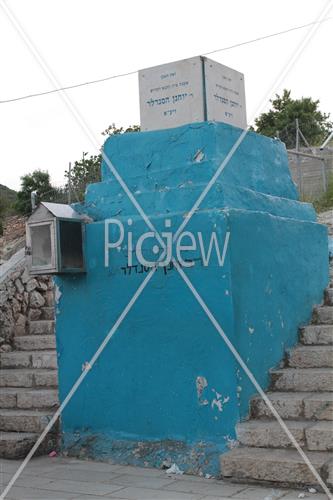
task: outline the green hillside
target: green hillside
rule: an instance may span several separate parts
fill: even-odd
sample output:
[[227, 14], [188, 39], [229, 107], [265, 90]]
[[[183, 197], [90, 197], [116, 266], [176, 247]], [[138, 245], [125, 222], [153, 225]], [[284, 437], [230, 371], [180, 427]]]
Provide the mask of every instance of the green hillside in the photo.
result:
[[1, 184], [0, 185], [0, 237], [3, 232], [3, 228], [4, 218], [9, 215], [13, 215], [17, 212], [14, 208], [14, 204], [16, 201], [17, 196], [17, 192]]
[[5, 208], [6, 213], [7, 211], [11, 212], [12, 211], [12, 207], [16, 200], [17, 195], [16, 191], [13, 190], [1, 184], [0, 185], [0, 199], [1, 205], [5, 207]]

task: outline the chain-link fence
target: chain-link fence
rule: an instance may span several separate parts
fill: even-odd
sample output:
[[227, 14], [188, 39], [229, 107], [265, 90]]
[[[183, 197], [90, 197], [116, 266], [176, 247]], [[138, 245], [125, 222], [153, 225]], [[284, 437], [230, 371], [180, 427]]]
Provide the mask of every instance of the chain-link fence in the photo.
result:
[[330, 178], [333, 174], [333, 151], [328, 150], [323, 151], [318, 148], [303, 148], [300, 151], [288, 150], [289, 161], [289, 165], [292, 177], [298, 188], [302, 198], [309, 199], [316, 199], [326, 192]]

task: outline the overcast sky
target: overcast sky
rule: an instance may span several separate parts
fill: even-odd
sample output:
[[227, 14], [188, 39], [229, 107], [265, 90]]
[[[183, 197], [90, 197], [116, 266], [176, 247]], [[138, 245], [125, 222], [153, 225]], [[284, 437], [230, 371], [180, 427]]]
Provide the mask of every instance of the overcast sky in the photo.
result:
[[[63, 86], [127, 72], [193, 56], [313, 21], [328, 0], [205, 0], [205, 2], [177, 0], [160, 1], [144, 0], [29, 0], [9, 0], [9, 4]], [[64, 172], [70, 162], [79, 159], [84, 151], [95, 152], [89, 141], [80, 129], [57, 94], [53, 94], [11, 103], [0, 104], [0, 136], [1, 152], [0, 183], [17, 190], [20, 185], [20, 176], [37, 169], [49, 170], [53, 184], [64, 185]], [[261, 100], [306, 32], [306, 28], [291, 33], [215, 54], [210, 57], [245, 74], [245, 80], [248, 118], [252, 116]], [[102, 143], [100, 132], [113, 122], [118, 126], [139, 123], [139, 100], [137, 74], [69, 91], [70, 96]], [[333, 114], [332, 73], [333, 18], [320, 25], [316, 34], [281, 86], [274, 91], [279, 93], [284, 88], [291, 89], [293, 98], [308, 96], [320, 100], [320, 110]], [[51, 89], [51, 84], [0, 9], [0, 37], [1, 57], [0, 100]]]

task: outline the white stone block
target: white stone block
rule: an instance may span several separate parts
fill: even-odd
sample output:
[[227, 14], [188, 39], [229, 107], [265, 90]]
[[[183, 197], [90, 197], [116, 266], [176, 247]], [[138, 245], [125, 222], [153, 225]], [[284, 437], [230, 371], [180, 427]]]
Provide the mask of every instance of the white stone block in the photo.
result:
[[227, 123], [244, 129], [247, 127], [245, 98], [244, 75], [239, 72], [205, 57], [199, 56], [153, 67], [139, 71], [140, 108], [141, 126], [142, 131], [170, 128], [194, 122], [215, 121]]

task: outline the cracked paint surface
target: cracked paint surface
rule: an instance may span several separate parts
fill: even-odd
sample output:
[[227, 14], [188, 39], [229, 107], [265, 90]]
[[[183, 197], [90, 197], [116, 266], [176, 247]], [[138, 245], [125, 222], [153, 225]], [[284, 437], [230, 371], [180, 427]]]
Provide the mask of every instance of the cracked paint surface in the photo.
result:
[[[217, 475], [219, 471], [219, 456], [236, 440], [235, 425], [248, 415], [249, 400], [255, 391], [238, 367], [231, 353], [174, 268], [156, 273], [86, 377], [62, 416], [63, 449], [71, 454], [119, 462], [158, 466], [169, 460], [184, 470]], [[326, 228], [315, 223], [315, 212], [309, 204], [300, 203], [289, 173], [287, 156], [283, 143], [250, 132], [189, 224], [188, 230], [208, 236], [213, 227], [222, 242], [230, 231], [230, 241], [223, 268], [213, 259], [208, 267], [198, 265], [186, 270], [190, 279], [262, 386], [267, 387], [270, 369], [279, 363], [286, 349], [297, 341], [297, 326], [308, 321], [314, 303], [319, 302], [328, 277]], [[56, 277], [62, 295], [57, 306], [56, 327], [60, 397], [62, 401], [93, 355], [145, 277], [144, 271], [124, 274], [126, 251], [111, 253], [109, 267], [104, 267], [104, 220], [116, 215], [126, 225], [128, 217], [132, 218], [133, 242], [148, 229], [109, 171], [103, 163], [102, 182], [88, 186], [85, 202], [74, 207], [95, 220], [86, 226], [85, 246], [87, 274]], [[240, 133], [240, 129], [217, 123], [203, 123], [162, 131], [125, 134], [108, 138], [104, 150], [159, 231], [163, 230], [166, 216], [177, 229]], [[201, 161], [194, 161], [198, 151], [205, 151]], [[296, 281], [299, 285], [296, 295], [294, 288]], [[189, 251], [189, 259], [197, 256]]]

